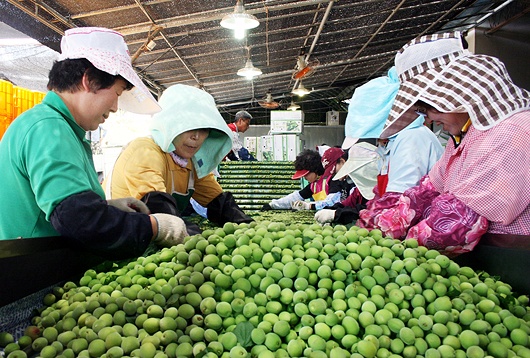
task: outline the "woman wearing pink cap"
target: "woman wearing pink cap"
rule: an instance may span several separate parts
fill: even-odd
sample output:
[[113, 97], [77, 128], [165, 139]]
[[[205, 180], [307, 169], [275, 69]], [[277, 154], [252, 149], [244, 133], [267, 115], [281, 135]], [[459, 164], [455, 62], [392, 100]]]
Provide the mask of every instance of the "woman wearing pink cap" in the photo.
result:
[[[308, 210], [318, 210], [326, 206], [332, 205], [348, 195], [352, 185], [345, 187], [338, 182], [330, 182], [336, 171], [336, 166], [338, 162], [345, 162], [341, 158], [345, 155], [344, 151], [339, 148], [332, 147], [325, 151], [322, 156], [315, 150], [307, 149], [301, 152], [296, 158], [294, 164], [296, 170], [292, 177], [293, 180], [303, 178], [309, 182], [305, 188], [278, 199], [273, 199], [270, 203], [263, 205], [262, 210], [281, 209]], [[305, 200], [311, 199], [310, 203]]]
[[76, 28], [66, 31], [61, 43], [61, 54], [50, 71], [48, 87], [49, 91], [42, 102], [19, 116], [11, 125], [0, 142], [0, 165], [2, 169], [2, 185], [0, 189], [0, 240], [19, 238], [34, 238], [60, 235], [69, 238], [79, 246], [103, 254], [124, 257], [142, 254], [151, 241], [165, 247], [180, 242], [187, 233], [183, 221], [177, 217], [165, 214], [148, 215], [148, 209], [141, 201], [131, 198], [125, 198], [107, 201], [94, 167], [90, 143], [85, 139], [86, 131], [94, 130], [119, 108], [144, 114], [157, 112], [160, 108], [132, 67], [126, 43], [119, 33], [105, 28]]

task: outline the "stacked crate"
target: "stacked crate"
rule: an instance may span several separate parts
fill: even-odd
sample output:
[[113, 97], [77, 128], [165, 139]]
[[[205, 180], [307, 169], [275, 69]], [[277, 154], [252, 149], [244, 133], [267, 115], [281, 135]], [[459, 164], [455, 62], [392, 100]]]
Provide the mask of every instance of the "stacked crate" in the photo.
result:
[[0, 140], [7, 129], [7, 128], [18, 115], [37, 104], [41, 102], [44, 97], [45, 93], [31, 90], [17, 86], [14, 86], [10, 81], [0, 80]]
[[0, 139], [1, 139], [5, 131], [13, 119], [13, 87], [12, 83], [4, 80], [0, 80]]
[[228, 162], [222, 162], [219, 169], [220, 177], [218, 180], [224, 191], [228, 191], [233, 194], [239, 206], [244, 210], [260, 210], [263, 205], [274, 199], [280, 198], [302, 188], [300, 180], [291, 180], [294, 170], [293, 163], [288, 161], [230, 161]]

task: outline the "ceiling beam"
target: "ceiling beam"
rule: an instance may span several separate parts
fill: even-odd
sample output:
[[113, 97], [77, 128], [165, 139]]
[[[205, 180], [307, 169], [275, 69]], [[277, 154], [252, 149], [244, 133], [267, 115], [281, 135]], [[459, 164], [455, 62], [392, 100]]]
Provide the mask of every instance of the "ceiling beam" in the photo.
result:
[[501, 29], [501, 28], [525, 15], [526, 14], [530, 12], [530, 6], [528, 7], [517, 14], [513, 16], [494, 27], [493, 27], [485, 32], [486, 35], [490, 35]]
[[[465, 0], [460, 0], [447, 11], [440, 16], [437, 20], [432, 23], [415, 37], [419, 37], [430, 32], [430, 30], [442, 22], [442, 20], [446, 18], [449, 14], [460, 6]], [[371, 79], [372, 77], [378, 73], [384, 68], [388, 67], [394, 61], [394, 57], [393, 57], [387, 61], [379, 66], [379, 68], [367, 77], [367, 80]]]
[[[353, 57], [352, 59], [354, 59], [358, 57], [361, 53], [377, 35], [381, 32], [383, 28], [404, 4], [406, 0], [402, 0], [393, 10], [387, 17], [384, 22], [382, 22], [378, 28], [372, 35], [363, 45]], [[350, 65], [348, 65], [343, 68], [335, 78], [330, 82], [329, 86], [330, 86], [346, 71], [349, 66]]]
[[23, 5], [23, 3], [17, 0], [7, 0], [9, 3], [25, 13], [61, 35], [64, 35], [64, 29], [59, 27], [54, 23], [48, 19], [40, 15], [38, 9], [40, 8], [44, 9], [57, 20], [66, 25], [69, 29], [76, 26], [68, 19], [64, 17], [54, 10], [43, 4], [34, 3], [34, 9], [32, 9], [27, 6]]

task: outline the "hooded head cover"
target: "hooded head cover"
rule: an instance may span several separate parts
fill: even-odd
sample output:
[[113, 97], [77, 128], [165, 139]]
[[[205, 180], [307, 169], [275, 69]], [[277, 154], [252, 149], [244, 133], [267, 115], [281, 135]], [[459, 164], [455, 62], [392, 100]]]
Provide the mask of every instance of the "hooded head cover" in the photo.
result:
[[166, 89], [160, 98], [159, 103], [162, 108], [161, 112], [154, 115], [151, 132], [153, 138], [163, 151], [169, 153], [175, 150], [173, 141], [178, 135], [187, 131], [198, 129], [211, 129], [209, 135], [192, 159], [197, 174], [200, 179], [213, 171], [232, 147], [231, 131], [217, 109], [213, 96], [202, 90], [191, 86], [176, 84]]
[[160, 111], [160, 107], [145, 85], [136, 73], [131, 64], [131, 60], [127, 46], [121, 34], [110, 29], [93, 27], [81, 27], [66, 30], [61, 42], [61, 53], [58, 59], [60, 61], [67, 59], [86, 59], [94, 66], [100, 70], [113, 75], [120, 75], [134, 86], [131, 90], [123, 92], [119, 99], [119, 107], [127, 111], [142, 114], [152, 114]]
[[333, 176], [335, 172], [335, 167], [337, 160], [343, 156], [344, 152], [341, 148], [331, 147], [325, 151], [322, 157], [321, 161], [324, 168], [324, 172], [323, 176], [324, 178]]
[[409, 42], [396, 54], [395, 63], [401, 85], [381, 135], [382, 138], [387, 138], [403, 129], [417, 117], [413, 110], [414, 105], [419, 99], [441, 112], [449, 112], [468, 113], [474, 127], [479, 130], [487, 130], [514, 114], [530, 107], [530, 93], [514, 85], [505, 68], [504, 64], [494, 57], [482, 55], [473, 55], [464, 49], [460, 31], [422, 36]]
[[349, 104], [348, 111], [345, 123], [345, 139], [341, 147], [345, 150], [353, 145], [361, 138], [379, 138], [399, 88], [399, 81], [395, 67], [391, 67], [386, 76], [382, 76], [371, 80], [355, 90]]
[[337, 180], [349, 175], [364, 198], [371, 200], [374, 196], [373, 189], [377, 183], [377, 175], [379, 174], [378, 163], [381, 158], [377, 151], [377, 147], [367, 142], [360, 142], [353, 145], [349, 150], [348, 155], [348, 159], [332, 180]]

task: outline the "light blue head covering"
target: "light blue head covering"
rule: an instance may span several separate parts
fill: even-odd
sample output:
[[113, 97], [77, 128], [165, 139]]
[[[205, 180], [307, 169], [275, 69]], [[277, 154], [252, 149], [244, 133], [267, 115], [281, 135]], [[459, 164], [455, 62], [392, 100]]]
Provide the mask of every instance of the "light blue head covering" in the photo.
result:
[[357, 142], [359, 138], [379, 138], [386, 120], [398, 91], [400, 84], [396, 69], [394, 66], [389, 69], [387, 76], [382, 76], [374, 79], [357, 88], [354, 92], [349, 104], [348, 112], [345, 123], [345, 139], [342, 145], [342, 149], [347, 149]]
[[198, 177], [201, 178], [213, 171], [232, 147], [231, 131], [217, 109], [213, 96], [202, 90], [188, 85], [177, 84], [166, 89], [159, 100], [159, 105], [163, 108], [160, 112], [153, 115], [151, 134], [154, 140], [164, 152], [168, 153], [175, 150], [173, 140], [180, 134], [190, 130], [211, 128], [209, 135], [192, 159]]

